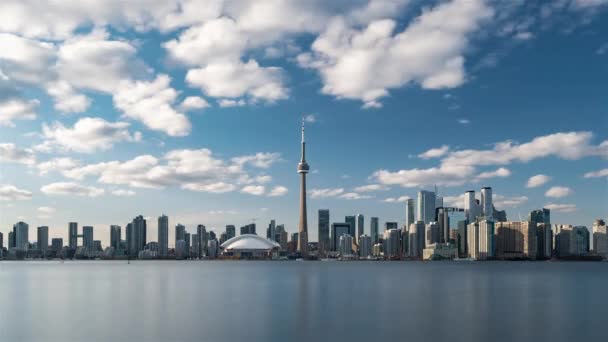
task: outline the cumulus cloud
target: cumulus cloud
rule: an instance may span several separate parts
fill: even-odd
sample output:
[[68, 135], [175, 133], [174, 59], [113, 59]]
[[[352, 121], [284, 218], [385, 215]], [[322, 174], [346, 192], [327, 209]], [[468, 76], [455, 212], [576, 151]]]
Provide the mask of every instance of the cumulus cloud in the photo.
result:
[[[192, 191], [214, 193], [222, 193], [234, 191], [239, 187], [245, 187], [247, 193], [259, 193], [260, 187], [264, 188], [262, 194], [266, 192], [263, 185], [272, 181], [272, 177], [265, 175], [250, 175], [251, 170], [268, 168], [281, 157], [278, 153], [259, 153], [252, 155], [247, 155], [225, 160], [217, 157], [208, 149], [180, 149], [167, 152], [160, 158], [149, 155], [141, 155], [126, 161], [110, 161], [93, 164], [82, 165], [71, 160], [51, 160], [43, 166], [39, 167], [41, 170], [61, 172], [65, 177], [77, 180], [82, 180], [88, 177], [97, 177], [97, 181], [104, 184], [119, 185], [126, 185], [130, 187], [160, 189], [170, 186], [178, 186], [184, 189]], [[277, 196], [284, 192], [283, 187], [277, 186], [269, 192]], [[70, 163], [75, 167], [69, 167]]]
[[9, 99], [5, 101], [0, 100], [0, 126], [14, 127], [15, 125], [13, 121], [18, 120], [32, 120], [36, 119], [36, 112], [39, 105], [39, 101], [37, 100]]
[[316, 121], [316, 115], [312, 114], [308, 114], [304, 116], [303, 120], [307, 123], [315, 123]]
[[356, 192], [367, 192], [380, 191], [389, 190], [389, 187], [379, 184], [371, 184], [367, 185], [361, 186], [354, 188], [355, 193]]
[[368, 199], [373, 197], [369, 195], [364, 195], [354, 192], [350, 192], [339, 195], [339, 198], [349, 200], [355, 200]]
[[344, 193], [344, 189], [342, 188], [327, 188], [323, 189], [311, 189], [309, 192], [309, 196], [314, 199], [315, 198], [320, 198], [335, 197], [340, 195]]
[[549, 203], [543, 206], [546, 208], [556, 212], [560, 212], [567, 213], [573, 212], [577, 210], [577, 206], [574, 204], [561, 204]]
[[48, 94], [55, 99], [54, 108], [59, 111], [66, 113], [83, 112], [90, 106], [91, 102], [90, 98], [82, 94], [77, 93], [73, 86], [66, 81], [61, 80], [59, 81], [47, 83], [46, 89]]
[[124, 117], [140, 121], [150, 129], [163, 132], [170, 136], [183, 136], [188, 135], [191, 129], [191, 124], [186, 115], [177, 111], [173, 106], [178, 94], [176, 90], [170, 87], [170, 77], [166, 75], [158, 75], [154, 81], [122, 81], [119, 85], [116, 93], [113, 98], [115, 106], [124, 113]]
[[218, 102], [220, 107], [224, 108], [235, 107], [241, 107], [246, 105], [246, 104], [245, 100], [241, 99], [237, 100], [229, 99], [220, 99]]
[[498, 208], [507, 208], [512, 207], [510, 208], [518, 207], [522, 205], [528, 201], [528, 197], [526, 196], [513, 196], [509, 197], [501, 195], [493, 195], [493, 201], [494, 205]]
[[527, 189], [528, 188], [533, 188], [541, 186], [545, 184], [551, 180], [551, 177], [542, 174], [538, 174], [529, 178], [526, 184]]
[[401, 203], [405, 202], [409, 199], [412, 199], [408, 196], [402, 196], [398, 197], [390, 197], [383, 200], [383, 202], [388, 203]]
[[600, 170], [591, 172], [585, 173], [584, 177], [587, 178], [595, 178], [604, 177], [608, 177], [608, 169], [604, 169]]
[[43, 186], [40, 190], [44, 193], [48, 195], [72, 195], [86, 197], [97, 197], [103, 195], [105, 191], [103, 189], [91, 186], [87, 186], [72, 182], [56, 182]]
[[262, 185], [247, 185], [241, 189], [241, 192], [253, 195], [258, 195], [256, 196], [262, 195], [264, 194], [266, 190], [264, 186]]
[[38, 169], [40, 175], [45, 175], [51, 172], [60, 172], [62, 173], [80, 166], [80, 162], [71, 158], [67, 157], [61, 157], [55, 158], [40, 163], [36, 166]]
[[0, 184], [0, 201], [9, 201], [24, 200], [28, 200], [32, 198], [32, 192], [22, 189], [16, 187], [16, 186], [9, 184]]
[[85, 153], [91, 153], [100, 150], [108, 150], [116, 143], [127, 141], [131, 142], [141, 140], [141, 133], [137, 132], [132, 134], [128, 131], [129, 123], [125, 122], [109, 122], [101, 118], [95, 117], [85, 117], [80, 119], [74, 124], [73, 128], [66, 127], [58, 121], [51, 125], [43, 124], [42, 135], [44, 139], [43, 143], [36, 148], [42, 151], [49, 151], [55, 148], [63, 150]]
[[286, 195], [288, 193], [288, 189], [286, 187], [282, 186], [275, 186], [268, 194], [268, 196], [273, 197], [277, 197]]
[[116, 189], [111, 191], [111, 194], [115, 196], [124, 197], [132, 197], [136, 195], [135, 191], [131, 190], [120, 189]]
[[546, 197], [556, 198], [560, 198], [565, 197], [569, 195], [573, 192], [570, 188], [562, 186], [552, 186], [545, 194]]
[[449, 146], [447, 145], [443, 145], [442, 147], [436, 148], [431, 149], [423, 153], [418, 155], [419, 158], [425, 159], [438, 158], [444, 156], [449, 150]]
[[556, 157], [568, 160], [574, 160], [592, 156], [599, 156], [608, 159], [608, 140], [596, 145], [592, 144], [592, 132], [568, 132], [553, 134], [537, 137], [526, 143], [518, 143], [511, 141], [505, 141], [495, 144], [493, 148], [484, 150], [467, 149], [448, 152], [440, 161], [439, 166], [423, 169], [415, 168], [395, 171], [383, 170], [374, 171], [371, 178], [381, 184], [388, 185], [399, 185], [403, 187], [419, 187], [432, 185], [453, 186], [461, 185], [474, 180], [487, 179], [491, 177], [505, 177], [510, 175], [510, 171], [504, 167], [493, 171], [484, 172], [475, 177], [478, 167], [494, 165], [506, 165], [516, 162], [528, 162], [536, 159], [548, 157]]
[[298, 61], [301, 66], [318, 70], [323, 81], [322, 92], [342, 98], [362, 100], [366, 108], [381, 106], [379, 99], [388, 95], [390, 89], [400, 87], [409, 83], [417, 83], [427, 89], [453, 88], [465, 82], [464, 53], [468, 46], [468, 36], [479, 28], [481, 22], [490, 18], [493, 13], [483, 0], [455, 0], [442, 3], [429, 10], [425, 10], [402, 31], [397, 33], [397, 22], [390, 19], [375, 19], [362, 29], [353, 28], [348, 19], [341, 16], [333, 18], [326, 29], [312, 44], [312, 53], [299, 54]]
[[55, 213], [56, 211], [56, 209], [52, 207], [44, 206], [38, 207], [38, 212], [46, 216], [49, 216]]
[[0, 143], [0, 161], [12, 163], [18, 163], [28, 165], [34, 165], [36, 161], [35, 153], [32, 149], [26, 148], [21, 148], [17, 147], [14, 143]]
[[204, 99], [200, 97], [196, 96], [187, 96], [182, 102], [180, 106], [181, 110], [187, 111], [197, 109], [202, 109], [210, 107], [210, 104]]

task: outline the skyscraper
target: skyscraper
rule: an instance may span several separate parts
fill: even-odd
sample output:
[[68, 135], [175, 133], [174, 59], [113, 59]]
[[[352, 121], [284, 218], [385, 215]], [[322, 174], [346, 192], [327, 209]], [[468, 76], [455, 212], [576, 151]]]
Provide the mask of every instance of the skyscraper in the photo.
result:
[[356, 217], [354, 216], [345, 216], [345, 223], [346, 223], [350, 225], [349, 228], [348, 233], [351, 237], [356, 236]]
[[482, 214], [482, 210], [477, 201], [475, 197], [475, 191], [471, 190], [465, 192], [464, 205], [465, 214], [468, 221], [472, 222], [476, 220], [478, 216]]
[[409, 227], [415, 220], [415, 203], [414, 199], [407, 199], [405, 203], [405, 227]]
[[37, 239], [38, 249], [40, 252], [42, 257], [46, 256], [47, 251], [49, 243], [49, 237], [48, 226], [41, 226], [37, 228]]
[[275, 230], [276, 226], [276, 222], [273, 218], [273, 220], [271, 220], [268, 226], [266, 234], [266, 238], [270, 240], [274, 240]]
[[409, 244], [409, 256], [413, 258], [422, 258], [424, 247], [425, 249], [425, 225], [423, 221], [417, 221], [410, 225], [409, 230], [409, 236], [408, 240]]
[[168, 217], [163, 214], [158, 219], [158, 233], [157, 231], [158, 236], [159, 256], [162, 258], [166, 258], [168, 255], [168, 244], [169, 226]]
[[83, 226], [83, 247], [84, 247], [90, 250], [93, 250], [93, 243], [94, 239], [93, 232], [93, 227], [91, 226]]
[[334, 251], [338, 251], [339, 247], [339, 240], [342, 235], [348, 234], [350, 229], [350, 224], [346, 223], [332, 223], [331, 226], [331, 249]]
[[468, 239], [467, 244], [468, 255], [471, 259], [478, 260], [485, 260], [489, 258], [493, 258], [495, 256], [494, 227], [494, 222], [490, 220], [483, 220], [479, 221], [476, 221], [468, 225], [467, 234]]
[[359, 247], [359, 257], [362, 258], [366, 258], [372, 255], [372, 250], [371, 237], [365, 234], [364, 234], [360, 236]]
[[77, 222], [70, 222], [69, 224], [68, 245], [70, 249], [75, 249], [79, 246], [77, 246], [78, 238], [78, 226]]
[[500, 259], [517, 259], [526, 258], [535, 259], [537, 254], [536, 231], [536, 226], [532, 226], [529, 222], [526, 221], [522, 222], [499, 222], [495, 223], [495, 239], [496, 257]]
[[[208, 234], [204, 225], [200, 224], [198, 226], [197, 224], [198, 245], [199, 246], [197, 252], [200, 258], [206, 255], [207, 251]], [[226, 236], [227, 238], [227, 233]]]
[[320, 255], [322, 255], [329, 250], [330, 243], [329, 242], [329, 231], [330, 217], [330, 213], [328, 209], [319, 209], [318, 212], [318, 231], [319, 251]]
[[481, 190], [481, 204], [482, 214], [485, 218], [490, 219], [492, 219], [493, 215], [492, 193], [492, 188], [490, 187], [483, 187]]
[[121, 235], [121, 227], [117, 225], [111, 225], [110, 228], [110, 246], [114, 248], [116, 250], [120, 249]]
[[29, 246], [29, 225], [26, 223], [21, 221], [16, 223], [13, 227], [13, 231], [14, 235], [15, 243], [14, 247], [20, 249], [27, 250]]
[[305, 145], [304, 122], [302, 120], [301, 155], [301, 160], [297, 168], [297, 172], [301, 175], [300, 184], [300, 216], [298, 230], [298, 240], [297, 251], [301, 253], [304, 257], [308, 254], [307, 217], [306, 194], [306, 175], [309, 171], [309, 166], [306, 161], [305, 156]]
[[358, 214], [356, 215], [357, 233], [356, 235], [357, 239], [357, 243], [359, 243], [359, 237], [364, 234], [364, 217], [362, 214]]
[[185, 226], [181, 224], [178, 223], [175, 228], [175, 243], [177, 246], [177, 242], [181, 240], [184, 241], [185, 241]]
[[147, 231], [146, 220], [140, 215], [133, 219], [132, 223], [131, 232], [131, 238], [130, 255], [133, 257], [137, 257], [140, 251], [144, 250], [146, 243], [146, 235]]
[[236, 236], [236, 229], [234, 225], [226, 225], [227, 240], [228, 239], [230, 239]]
[[416, 220], [424, 222], [426, 224], [436, 220], [435, 218], [436, 196], [434, 192], [422, 190], [418, 192], [417, 205], [417, 216]]
[[372, 246], [378, 243], [379, 241], [379, 221], [378, 217], [371, 217], [370, 222], [370, 236], [372, 240]]

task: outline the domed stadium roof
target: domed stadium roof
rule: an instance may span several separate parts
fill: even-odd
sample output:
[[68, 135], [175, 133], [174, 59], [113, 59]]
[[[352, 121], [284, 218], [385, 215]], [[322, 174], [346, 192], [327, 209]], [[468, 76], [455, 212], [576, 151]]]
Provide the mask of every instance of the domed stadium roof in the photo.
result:
[[232, 238], [224, 242], [220, 247], [225, 250], [269, 250], [275, 248], [279, 248], [280, 246], [278, 243], [254, 234], [244, 234], [239, 236]]

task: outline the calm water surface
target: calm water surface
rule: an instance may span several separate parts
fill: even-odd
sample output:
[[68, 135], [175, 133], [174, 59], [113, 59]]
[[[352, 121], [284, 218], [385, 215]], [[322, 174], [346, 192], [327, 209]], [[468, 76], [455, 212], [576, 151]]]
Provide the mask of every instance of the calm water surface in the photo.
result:
[[608, 263], [493, 262], [481, 263], [457, 262], [446, 263], [388, 262], [279, 262], [191, 261], [179, 262], [165, 261], [113, 262], [0, 262], [0, 341], [389, 341], [604, 341], [608, 339]]

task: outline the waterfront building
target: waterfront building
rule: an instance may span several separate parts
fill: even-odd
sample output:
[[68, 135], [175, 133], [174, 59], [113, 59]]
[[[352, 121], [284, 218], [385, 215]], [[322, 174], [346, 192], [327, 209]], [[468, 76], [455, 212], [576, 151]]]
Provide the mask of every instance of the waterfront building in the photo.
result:
[[348, 234], [352, 237], [356, 236], [356, 217], [354, 216], [345, 216], [345, 223], [349, 224], [349, 227]]
[[305, 139], [304, 120], [302, 121], [301, 136], [301, 159], [296, 170], [300, 175], [300, 200], [298, 234], [297, 251], [303, 256], [308, 256], [308, 231], [307, 224], [306, 185], [306, 176], [309, 171], [309, 166], [306, 160], [305, 148], [306, 146]]
[[[199, 224], [198, 226], [197, 224], [198, 246], [197, 254], [200, 258], [201, 257], [205, 256], [207, 253], [207, 248], [209, 236], [209, 234], [208, 234], [205, 226], [201, 224]], [[226, 240], [228, 240], [228, 233], [226, 233]]]
[[14, 243], [13, 247], [17, 249], [24, 250], [29, 250], [29, 226], [27, 223], [20, 221], [13, 225], [13, 233]]
[[488, 220], [482, 220], [480, 221], [475, 221], [468, 225], [467, 230], [467, 245], [468, 257], [474, 260], [487, 260], [495, 257], [495, 222]]
[[234, 225], [226, 225], [227, 240], [228, 239], [230, 239], [236, 236], [236, 229]]
[[405, 224], [406, 230], [413, 223], [415, 222], [415, 200], [410, 198], [407, 198], [405, 202]]
[[528, 216], [528, 222], [533, 226], [537, 227], [537, 259], [547, 259], [551, 258], [553, 246], [552, 241], [553, 241], [552, 236], [550, 220], [550, 210], [545, 208], [531, 211]]
[[46, 257], [49, 243], [49, 230], [48, 226], [41, 226], [37, 228], [37, 246], [40, 253], [41, 257]]
[[383, 246], [384, 254], [385, 258], [390, 259], [396, 259], [400, 257], [400, 252], [401, 248], [400, 237], [401, 233], [399, 229], [392, 228], [388, 230], [385, 230], [384, 235], [384, 242]]
[[272, 240], [273, 240], [275, 235], [276, 221], [273, 219], [272, 219], [269, 224], [266, 230], [266, 238]]
[[455, 258], [457, 251], [456, 247], [450, 243], [435, 243], [425, 247], [423, 251], [423, 260], [444, 260], [446, 259], [451, 260]]
[[185, 240], [181, 239], [179, 240], [177, 240], [175, 244], [175, 253], [176, 259], [180, 260], [186, 258], [186, 250], [187, 246]]
[[271, 258], [273, 252], [278, 252], [281, 247], [278, 243], [270, 239], [266, 239], [257, 235], [248, 234], [247, 234], [232, 238], [221, 244], [220, 248], [224, 256], [230, 256], [238, 258]]
[[158, 217], [158, 224], [157, 239], [159, 251], [158, 252], [159, 257], [164, 258], [168, 258], [169, 234], [169, 222], [168, 216], [164, 215], [164, 214]]
[[381, 243], [377, 243], [373, 245], [372, 249], [372, 253], [374, 257], [381, 257], [383, 252], [382, 249], [382, 245]]
[[372, 240], [372, 244], [374, 245], [378, 243], [379, 241], [379, 218], [377, 217], [371, 217], [370, 222], [370, 236]]
[[241, 235], [248, 234], [257, 234], [256, 231], [256, 225], [255, 223], [251, 223], [244, 226], [240, 227], [240, 233]]
[[[421, 221], [427, 224], [433, 221], [436, 221], [435, 215], [436, 203], [436, 194], [433, 192], [424, 190], [420, 190], [417, 195], [417, 207], [416, 220]], [[419, 252], [422, 253], [422, 250]]]
[[357, 214], [356, 216], [357, 234], [357, 243], [359, 243], [359, 237], [364, 234], [364, 215], [360, 214]]
[[78, 226], [77, 222], [69, 222], [68, 243], [68, 247], [75, 250], [78, 246]]
[[219, 254], [219, 248], [218, 241], [215, 239], [210, 239], [208, 242], [207, 250], [208, 252], [208, 258], [213, 259], [217, 258]]
[[352, 249], [353, 243], [353, 237], [348, 234], [344, 234], [340, 236], [339, 241], [339, 247], [338, 251], [339, 251], [341, 257], [352, 257], [353, 253]]
[[441, 243], [440, 231], [439, 226], [437, 222], [430, 222], [426, 224], [425, 237], [425, 245], [429, 245], [437, 243]]
[[191, 257], [196, 259], [201, 257], [201, 248], [200, 244], [201, 240], [199, 234], [193, 234], [192, 237], [192, 242], [191, 251], [190, 253]]
[[366, 258], [372, 255], [372, 241], [370, 236], [366, 234], [364, 234], [360, 236], [359, 249], [359, 257], [362, 258]]
[[521, 222], [511, 221], [495, 223], [496, 246], [496, 257], [500, 259], [535, 259], [537, 254], [536, 247], [537, 247], [536, 236], [536, 227], [525, 221]]
[[475, 191], [471, 190], [465, 192], [464, 203], [464, 207], [466, 218], [469, 222], [475, 221], [482, 213], [482, 209], [475, 197]]
[[186, 227], [183, 225], [178, 223], [175, 227], [175, 242], [177, 245], [177, 241], [181, 240], [185, 241], [185, 239]]
[[592, 228], [593, 251], [597, 255], [603, 256], [604, 258], [608, 258], [608, 233], [607, 226], [604, 220], [598, 219], [594, 221]]
[[140, 254], [138, 253], [143, 250], [146, 244], [147, 226], [146, 221], [142, 215], [138, 215], [133, 219], [131, 229], [131, 235], [130, 242], [131, 244], [129, 249], [131, 257], [136, 257]]
[[56, 253], [57, 256], [59, 256], [59, 254], [63, 248], [63, 239], [61, 238], [52, 238], [51, 241], [51, 250]]
[[412, 258], [422, 258], [423, 250], [425, 247], [425, 223], [422, 221], [417, 221], [410, 225], [409, 230], [409, 256]]
[[327, 209], [318, 209], [318, 233], [319, 251], [319, 255], [323, 256], [326, 252], [330, 250], [330, 211]]
[[332, 223], [331, 228], [331, 250], [334, 251], [338, 251], [339, 249], [339, 237], [346, 234], [351, 235], [349, 234], [351, 227], [350, 223]]
[[93, 250], [93, 244], [94, 238], [93, 227], [91, 226], [84, 226], [82, 227], [83, 233], [83, 247], [88, 250], [91, 251]]
[[492, 219], [493, 215], [493, 207], [492, 188], [490, 187], [483, 187], [481, 190], [481, 213], [484, 218], [488, 219]]
[[118, 250], [120, 246], [121, 236], [121, 227], [117, 225], [111, 225], [110, 228], [110, 247], [114, 247], [114, 250]]

